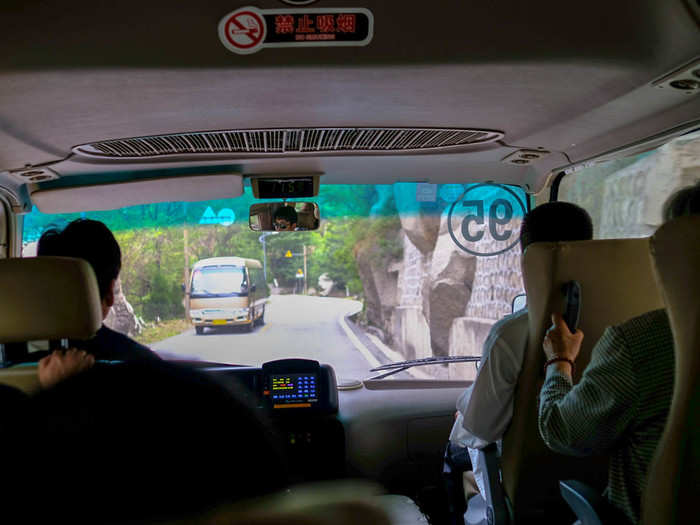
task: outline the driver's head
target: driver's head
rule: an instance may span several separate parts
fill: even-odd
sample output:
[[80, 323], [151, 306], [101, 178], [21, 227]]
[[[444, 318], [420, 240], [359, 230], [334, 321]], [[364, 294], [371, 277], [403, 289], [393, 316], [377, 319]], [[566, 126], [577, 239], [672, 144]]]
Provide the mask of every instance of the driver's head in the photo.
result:
[[520, 236], [520, 242], [523, 253], [530, 244], [537, 242], [553, 242], [568, 241], [591, 240], [593, 236], [593, 227], [590, 215], [582, 207], [566, 202], [549, 202], [536, 207], [526, 214], [521, 225]]
[[45, 231], [39, 239], [37, 249], [37, 256], [56, 256], [80, 258], [86, 260], [92, 267], [96, 276], [103, 308], [103, 315], [106, 316], [114, 301], [114, 285], [121, 268], [121, 250], [112, 232], [101, 222], [88, 219], [77, 219], [68, 224], [63, 230], [53, 228]]
[[298, 221], [297, 213], [292, 206], [283, 205], [274, 213], [274, 226], [276, 231], [294, 231], [297, 226], [297, 219]]

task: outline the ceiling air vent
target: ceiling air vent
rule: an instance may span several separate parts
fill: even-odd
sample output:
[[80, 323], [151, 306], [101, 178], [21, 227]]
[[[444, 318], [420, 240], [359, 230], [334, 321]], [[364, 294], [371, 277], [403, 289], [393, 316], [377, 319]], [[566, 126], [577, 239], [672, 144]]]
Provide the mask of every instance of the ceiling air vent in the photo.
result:
[[683, 93], [687, 95], [694, 95], [700, 93], [700, 60], [697, 60], [674, 71], [662, 78], [654, 82], [653, 85], [658, 88], [677, 93]]
[[16, 179], [22, 183], [37, 183], [51, 180], [55, 180], [59, 178], [57, 174], [48, 168], [41, 168], [25, 167], [27, 168], [12, 171], [10, 172]]
[[211, 131], [148, 136], [101, 141], [74, 147], [73, 152], [86, 156], [128, 159], [160, 157], [172, 155], [223, 154], [311, 154], [318, 152], [336, 152], [343, 153], [380, 152], [389, 153], [436, 150], [453, 147], [475, 145], [496, 141], [503, 137], [503, 133], [494, 131], [469, 129], [427, 128], [288, 128], [280, 129]]
[[550, 151], [540, 150], [520, 149], [503, 158], [502, 162], [518, 165], [526, 165], [550, 154]]

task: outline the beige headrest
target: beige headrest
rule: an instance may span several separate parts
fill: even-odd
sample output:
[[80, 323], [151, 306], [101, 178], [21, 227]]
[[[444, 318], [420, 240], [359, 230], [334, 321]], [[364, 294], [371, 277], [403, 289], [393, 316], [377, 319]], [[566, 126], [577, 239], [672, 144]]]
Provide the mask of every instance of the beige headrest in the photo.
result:
[[681, 523], [680, 517], [694, 515], [697, 510], [697, 491], [700, 485], [700, 259], [700, 216], [678, 218], [660, 227], [651, 239], [650, 246], [655, 272], [666, 306], [674, 338], [675, 370], [674, 392], [669, 416], [664, 433], [657, 448], [655, 458], [649, 470], [648, 483], [643, 501], [642, 521], [645, 525], [661, 523]]
[[545, 329], [550, 326], [550, 313], [556, 309], [561, 311], [563, 296], [560, 288], [566, 281], [577, 280], [581, 286], [581, 310], [580, 327], [585, 335], [581, 353], [577, 359], [579, 376], [587, 364], [593, 347], [606, 326], [618, 324], [643, 313], [664, 307], [653, 275], [649, 253], [649, 242], [647, 238], [637, 238], [534, 244], [527, 249], [524, 258], [524, 280], [528, 298], [531, 344], [538, 349], [542, 359], [541, 345]]
[[37, 257], [20, 259], [0, 259], [0, 343], [9, 343], [25, 341], [68, 338], [85, 339], [92, 337], [101, 326], [102, 312], [97, 282], [93, 270], [87, 262], [79, 259], [56, 257]]

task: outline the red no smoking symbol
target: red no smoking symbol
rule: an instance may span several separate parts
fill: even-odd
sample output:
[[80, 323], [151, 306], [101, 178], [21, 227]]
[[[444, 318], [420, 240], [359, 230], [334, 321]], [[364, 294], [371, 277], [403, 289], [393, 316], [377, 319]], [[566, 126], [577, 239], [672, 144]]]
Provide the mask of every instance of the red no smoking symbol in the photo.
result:
[[227, 48], [233, 52], [245, 54], [255, 52], [263, 43], [266, 33], [266, 26], [263, 17], [258, 13], [250, 8], [246, 8], [241, 10], [235, 11], [221, 21], [219, 28], [220, 36], [222, 41]]

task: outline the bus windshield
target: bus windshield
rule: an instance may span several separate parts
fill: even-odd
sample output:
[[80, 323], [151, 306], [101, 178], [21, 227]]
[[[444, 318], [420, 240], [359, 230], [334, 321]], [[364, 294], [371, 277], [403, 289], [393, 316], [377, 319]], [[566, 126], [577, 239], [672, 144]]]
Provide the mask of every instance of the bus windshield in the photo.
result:
[[240, 267], [239, 266], [211, 266], [195, 269], [193, 273], [190, 297], [215, 296], [239, 294], [247, 291], [247, 286], [244, 268]]

